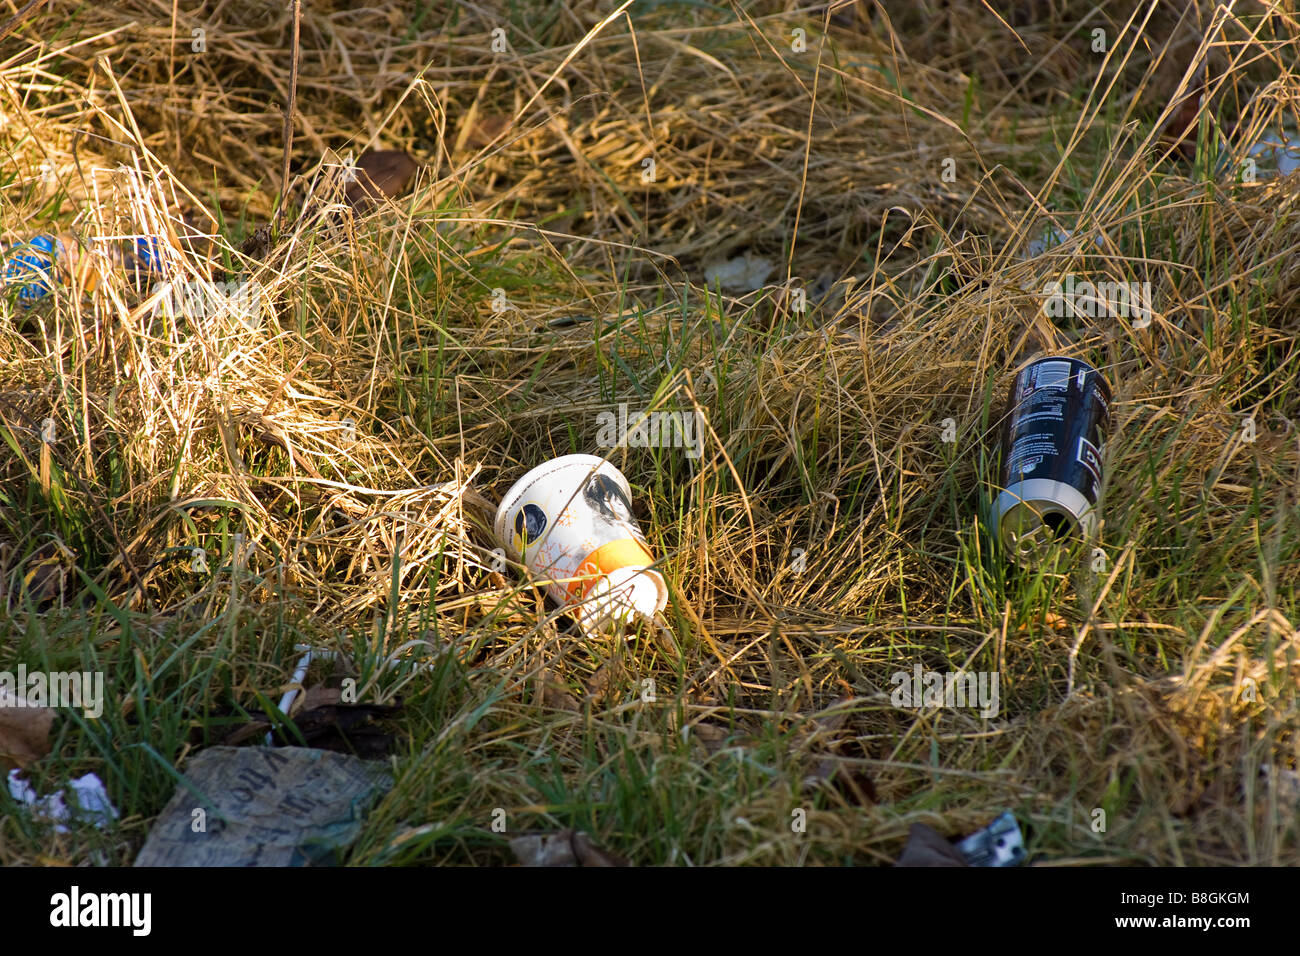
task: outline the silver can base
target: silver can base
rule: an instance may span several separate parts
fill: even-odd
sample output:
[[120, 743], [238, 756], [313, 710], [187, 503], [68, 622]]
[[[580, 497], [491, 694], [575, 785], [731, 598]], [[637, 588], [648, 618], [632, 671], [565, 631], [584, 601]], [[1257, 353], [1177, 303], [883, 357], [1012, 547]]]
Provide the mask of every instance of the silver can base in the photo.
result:
[[1063, 482], [1039, 478], [1019, 482], [1002, 491], [994, 503], [991, 516], [994, 534], [1017, 563], [1034, 564], [1044, 560], [1057, 545], [1073, 538], [1091, 539], [1096, 530], [1097, 512], [1079, 490]]

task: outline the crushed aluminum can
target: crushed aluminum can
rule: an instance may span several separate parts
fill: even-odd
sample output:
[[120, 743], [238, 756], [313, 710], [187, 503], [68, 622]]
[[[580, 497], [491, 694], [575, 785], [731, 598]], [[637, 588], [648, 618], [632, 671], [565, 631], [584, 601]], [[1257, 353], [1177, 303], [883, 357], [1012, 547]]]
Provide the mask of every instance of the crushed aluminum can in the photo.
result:
[[1006, 810], [984, 828], [958, 842], [956, 846], [970, 867], [1005, 867], [1018, 865], [1025, 859], [1026, 853], [1021, 832], [1012, 813]]

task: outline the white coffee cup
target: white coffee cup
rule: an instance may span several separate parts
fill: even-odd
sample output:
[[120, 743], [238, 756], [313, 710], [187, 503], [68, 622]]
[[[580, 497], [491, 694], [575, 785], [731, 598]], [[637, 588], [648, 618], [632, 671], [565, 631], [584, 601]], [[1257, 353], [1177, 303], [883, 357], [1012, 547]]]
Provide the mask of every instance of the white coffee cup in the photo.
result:
[[493, 531], [511, 559], [525, 565], [532, 575], [547, 582], [546, 590], [561, 606], [571, 609], [584, 627], [593, 630], [638, 616], [649, 620], [667, 605], [667, 586], [661, 574], [652, 567], [654, 559], [630, 509], [631, 487], [618, 469], [605, 459], [590, 455], [566, 455], [532, 469], [510, 488], [497, 511]]

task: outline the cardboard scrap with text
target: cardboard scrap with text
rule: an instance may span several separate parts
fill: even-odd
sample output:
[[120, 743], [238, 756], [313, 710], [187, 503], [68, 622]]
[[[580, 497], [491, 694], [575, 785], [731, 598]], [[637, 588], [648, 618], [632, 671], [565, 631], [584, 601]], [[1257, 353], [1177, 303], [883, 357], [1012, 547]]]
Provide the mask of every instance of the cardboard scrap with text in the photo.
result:
[[357, 838], [366, 808], [393, 784], [384, 765], [329, 751], [284, 747], [212, 747], [187, 760], [184, 780], [157, 820], [135, 862], [135, 866], [295, 866], [334, 862], [336, 853]]

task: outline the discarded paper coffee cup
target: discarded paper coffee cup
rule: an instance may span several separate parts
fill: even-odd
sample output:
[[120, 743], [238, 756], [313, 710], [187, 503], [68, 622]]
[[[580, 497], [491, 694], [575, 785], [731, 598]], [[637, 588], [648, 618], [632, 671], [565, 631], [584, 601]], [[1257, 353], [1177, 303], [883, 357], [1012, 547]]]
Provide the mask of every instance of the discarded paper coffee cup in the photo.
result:
[[511, 558], [527, 567], [532, 575], [547, 580], [546, 591], [562, 606], [573, 610], [585, 628], [596, 630], [617, 620], [627, 622], [635, 615], [650, 619], [667, 605], [667, 586], [662, 576], [652, 568], [654, 558], [630, 511], [630, 488], [624, 476], [609, 461], [592, 455], [567, 455], [548, 462], [528, 472], [508, 491], [497, 512], [493, 530]]

